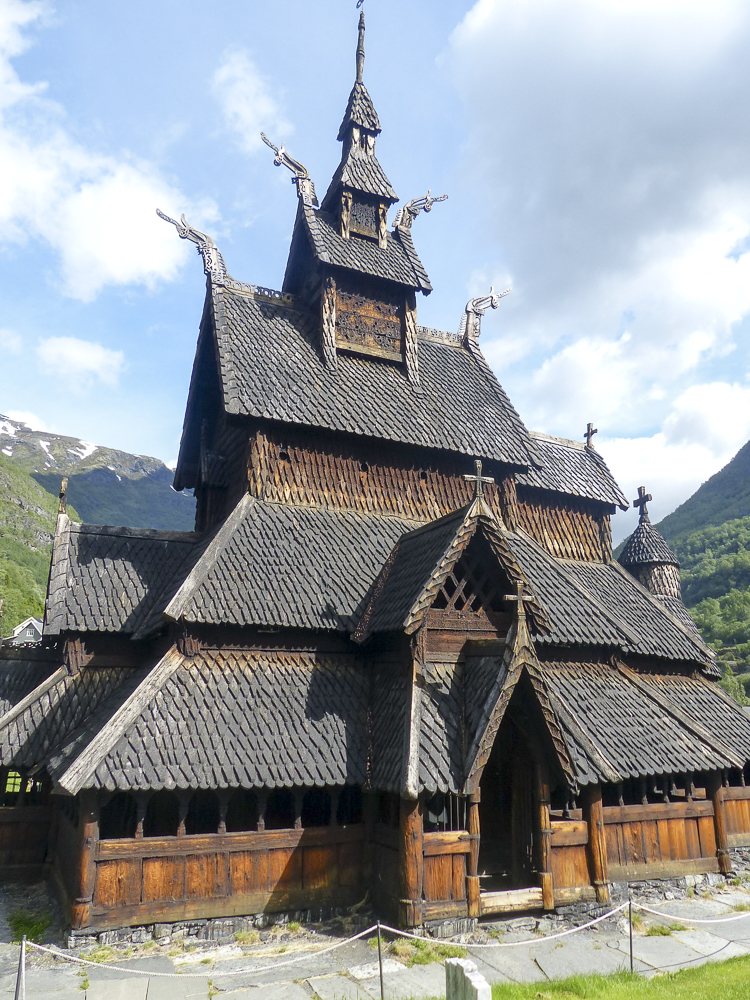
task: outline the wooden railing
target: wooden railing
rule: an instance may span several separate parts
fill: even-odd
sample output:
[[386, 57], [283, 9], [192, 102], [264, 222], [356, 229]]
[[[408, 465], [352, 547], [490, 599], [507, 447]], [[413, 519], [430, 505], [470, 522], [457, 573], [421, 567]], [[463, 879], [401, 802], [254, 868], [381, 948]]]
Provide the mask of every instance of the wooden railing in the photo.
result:
[[328, 906], [346, 906], [358, 901], [362, 894], [364, 824], [341, 827], [100, 841], [95, 852], [96, 875], [90, 925], [100, 927], [262, 912], [308, 910]]

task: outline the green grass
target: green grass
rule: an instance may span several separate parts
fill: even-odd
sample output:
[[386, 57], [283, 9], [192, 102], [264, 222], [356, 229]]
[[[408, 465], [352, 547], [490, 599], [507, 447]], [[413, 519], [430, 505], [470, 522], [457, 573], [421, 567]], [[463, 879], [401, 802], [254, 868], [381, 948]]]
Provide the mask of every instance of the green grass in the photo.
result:
[[8, 919], [14, 942], [20, 942], [25, 934], [28, 941], [39, 943], [51, 922], [50, 914], [46, 911], [39, 911], [31, 913], [26, 911], [16, 910]]
[[657, 924], [650, 926], [647, 932], [647, 936], [669, 936], [674, 931], [682, 931], [688, 929], [680, 923], [673, 923], [669, 925]]
[[648, 980], [636, 974], [623, 972], [610, 976], [580, 976], [544, 983], [497, 985], [492, 988], [492, 1000], [583, 1000], [671, 1000], [704, 1000], [709, 997], [713, 1000], [747, 1000], [750, 990], [750, 956], [717, 963], [709, 963], [699, 968], [682, 970], [672, 974], [660, 975]]
[[451, 957], [464, 958], [467, 954], [466, 948], [460, 946], [444, 944], [436, 941], [413, 941], [406, 939], [399, 939], [389, 945], [387, 951], [392, 955], [409, 967], [416, 965], [425, 965], [435, 962], [439, 962]]

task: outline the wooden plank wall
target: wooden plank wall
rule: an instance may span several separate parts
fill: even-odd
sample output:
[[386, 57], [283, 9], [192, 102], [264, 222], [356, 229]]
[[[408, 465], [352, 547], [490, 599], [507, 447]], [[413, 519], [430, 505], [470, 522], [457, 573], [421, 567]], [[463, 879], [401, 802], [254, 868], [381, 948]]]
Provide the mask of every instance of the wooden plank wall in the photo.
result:
[[608, 807], [603, 808], [609, 875], [610, 881], [619, 881], [670, 877], [688, 873], [718, 871], [713, 803], [708, 800]]
[[0, 807], [0, 878], [5, 879], [24, 877], [32, 877], [40, 873], [46, 858], [52, 814], [51, 808], [44, 806], [20, 806], [18, 807]]
[[437, 919], [450, 916], [466, 916], [468, 912], [466, 885], [467, 862], [471, 849], [471, 839], [468, 831], [424, 833], [423, 837], [423, 854], [424, 874], [423, 878], [424, 912], [425, 919]]
[[553, 556], [588, 561], [599, 561], [611, 557], [611, 533], [609, 516], [604, 505], [582, 499], [562, 498], [554, 493], [519, 486], [517, 509], [518, 524]]
[[399, 828], [375, 822], [373, 829], [372, 853], [373, 887], [373, 900], [378, 911], [393, 920], [397, 920], [399, 912], [399, 901], [401, 897], [400, 879], [401, 875]]
[[91, 922], [94, 927], [124, 926], [161, 920], [173, 920], [350, 905], [360, 900], [365, 890], [362, 884], [364, 823], [347, 827], [174, 837], [100, 841], [97, 849], [96, 876]]
[[750, 846], [750, 787], [742, 787], [730, 786], [724, 788], [724, 803], [729, 849]]
[[559, 896], [559, 890], [564, 889], [589, 886], [591, 881], [588, 866], [587, 847], [589, 838], [587, 822], [582, 819], [551, 821], [551, 869], [555, 894]]

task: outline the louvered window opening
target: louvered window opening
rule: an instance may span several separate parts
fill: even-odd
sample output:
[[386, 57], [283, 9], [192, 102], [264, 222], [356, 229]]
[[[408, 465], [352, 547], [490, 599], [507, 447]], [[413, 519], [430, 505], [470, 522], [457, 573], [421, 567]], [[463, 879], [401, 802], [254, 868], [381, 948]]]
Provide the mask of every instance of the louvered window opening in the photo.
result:
[[497, 570], [472, 563], [462, 557], [448, 576], [433, 602], [433, 608], [437, 610], [478, 613], [482, 611], [500, 612], [504, 610], [503, 597], [503, 587], [498, 587]]

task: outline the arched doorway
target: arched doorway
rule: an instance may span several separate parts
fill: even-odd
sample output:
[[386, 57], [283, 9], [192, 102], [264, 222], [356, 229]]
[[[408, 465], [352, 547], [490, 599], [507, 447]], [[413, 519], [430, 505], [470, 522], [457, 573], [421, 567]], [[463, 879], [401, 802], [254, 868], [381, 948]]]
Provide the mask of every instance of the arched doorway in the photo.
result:
[[481, 779], [480, 823], [481, 833], [478, 868], [481, 892], [496, 892], [539, 886], [539, 821], [537, 756], [509, 711], [501, 726]]

